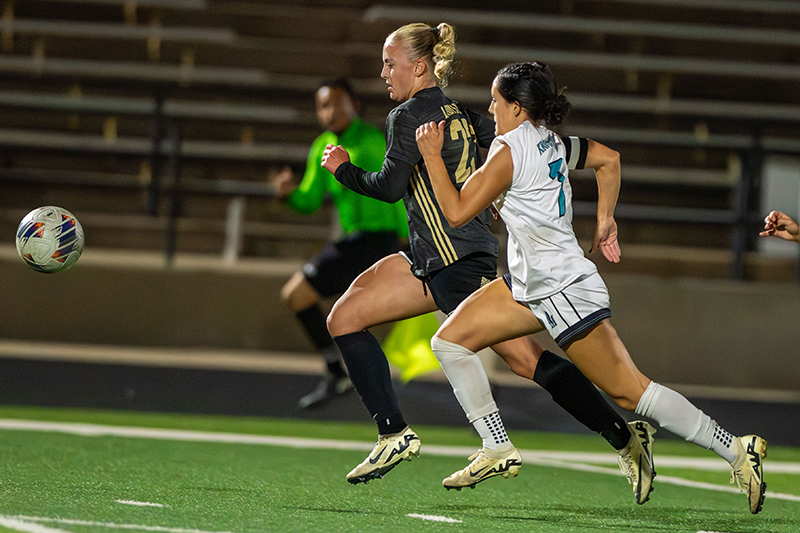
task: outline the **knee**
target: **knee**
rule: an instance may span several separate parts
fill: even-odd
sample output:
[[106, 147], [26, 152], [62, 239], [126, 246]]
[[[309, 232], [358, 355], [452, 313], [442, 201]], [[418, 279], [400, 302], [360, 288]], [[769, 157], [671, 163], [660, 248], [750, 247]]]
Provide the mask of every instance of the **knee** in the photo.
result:
[[610, 396], [619, 407], [631, 412], [635, 412], [644, 391], [644, 389], [638, 389], [634, 390], [626, 391], [624, 393], [611, 395]]
[[448, 362], [462, 359], [468, 356], [474, 356], [475, 353], [455, 342], [443, 339], [438, 333], [431, 338], [431, 347], [440, 362]]
[[336, 306], [334, 307], [327, 316], [326, 323], [328, 331], [331, 336], [336, 336], [341, 335], [346, 333], [341, 331], [342, 322], [340, 319], [339, 313]]
[[463, 346], [467, 346], [469, 339], [457, 328], [452, 326], [448, 320], [442, 325], [441, 325], [432, 340], [437, 339], [450, 343]]
[[294, 291], [295, 287], [291, 280], [283, 285], [280, 292], [280, 296], [281, 302], [285, 305], [290, 305]]
[[540, 358], [543, 350], [537, 343], [528, 337], [516, 339], [492, 346], [494, 350], [504, 361], [512, 372], [526, 379], [533, 379]]
[[283, 303], [296, 312], [304, 310], [320, 301], [320, 296], [308, 281], [302, 272], [296, 272], [281, 288], [280, 296]]
[[342, 299], [333, 306], [326, 320], [328, 330], [331, 336], [339, 336], [363, 330], [364, 328], [357, 329], [353, 315], [350, 308], [346, 303], [342, 306]]
[[634, 402], [628, 397], [613, 397], [614, 402], [620, 407], [626, 410], [631, 412], [635, 412], [638, 402]]
[[495, 351], [503, 360], [512, 372], [526, 379], [533, 379], [537, 364], [538, 358], [531, 357], [527, 354], [502, 351], [496, 347], [493, 347]]
[[506, 360], [507, 365], [512, 372], [523, 378], [531, 380], [534, 374], [536, 366], [535, 362], [532, 363], [528, 361], [512, 360]]

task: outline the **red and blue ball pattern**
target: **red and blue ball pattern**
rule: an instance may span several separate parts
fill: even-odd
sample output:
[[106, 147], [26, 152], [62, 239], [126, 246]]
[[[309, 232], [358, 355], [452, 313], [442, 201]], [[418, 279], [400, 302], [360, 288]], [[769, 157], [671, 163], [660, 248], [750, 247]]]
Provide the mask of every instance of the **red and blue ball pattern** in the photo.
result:
[[78, 220], [68, 210], [55, 206], [45, 206], [33, 210], [24, 217], [18, 228], [16, 238], [16, 250], [25, 263], [36, 271], [44, 273], [54, 273], [64, 271], [68, 269], [77, 262], [83, 250], [84, 240], [84, 232]]

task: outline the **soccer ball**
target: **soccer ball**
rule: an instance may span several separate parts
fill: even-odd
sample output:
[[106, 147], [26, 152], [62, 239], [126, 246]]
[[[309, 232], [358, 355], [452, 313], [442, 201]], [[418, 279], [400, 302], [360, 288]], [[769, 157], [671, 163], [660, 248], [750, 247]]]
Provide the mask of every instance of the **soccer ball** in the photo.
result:
[[82, 252], [84, 243], [84, 233], [81, 225], [75, 217], [68, 211], [62, 208], [53, 206], [44, 206], [36, 209], [27, 214], [22, 220], [18, 228], [16, 236], [16, 248], [18, 253], [28, 266], [39, 272], [46, 273], [54, 273], [64, 271], [68, 269], [77, 262]]

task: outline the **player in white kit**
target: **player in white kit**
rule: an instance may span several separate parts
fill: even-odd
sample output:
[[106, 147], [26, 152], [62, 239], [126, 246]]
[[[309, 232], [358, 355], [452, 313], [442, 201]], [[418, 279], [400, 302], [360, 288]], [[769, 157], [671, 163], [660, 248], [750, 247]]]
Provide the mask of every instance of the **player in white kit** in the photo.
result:
[[[499, 72], [492, 85], [490, 112], [494, 115], [497, 135], [485, 164], [470, 176], [459, 192], [452, 184], [440, 156], [444, 123], [427, 123], [417, 129], [417, 139], [439, 204], [450, 226], [459, 227], [502, 195], [495, 205], [508, 229], [508, 252], [509, 276], [492, 282], [469, 296], [445, 322], [431, 342], [437, 357], [469, 356], [490, 345], [546, 329], [581, 371], [622, 407], [657, 421], [662, 427], [724, 457], [731, 465], [733, 478], [747, 491], [751, 513], [761, 511], [766, 487], [762, 475], [762, 460], [766, 455], [766, 441], [757, 435], [734, 437], [678, 393], [647, 378], [639, 371], [609, 321], [611, 314], [607, 290], [593, 263], [585, 258], [572, 229], [571, 191], [567, 175], [566, 152], [561, 138], [546, 127], [561, 123], [570, 106], [547, 66], [539, 63], [510, 64]], [[608, 259], [616, 263], [620, 254], [614, 217], [620, 182], [619, 173], [598, 181], [598, 223], [591, 249], [599, 248]], [[635, 495], [638, 503], [647, 502], [648, 493]]]

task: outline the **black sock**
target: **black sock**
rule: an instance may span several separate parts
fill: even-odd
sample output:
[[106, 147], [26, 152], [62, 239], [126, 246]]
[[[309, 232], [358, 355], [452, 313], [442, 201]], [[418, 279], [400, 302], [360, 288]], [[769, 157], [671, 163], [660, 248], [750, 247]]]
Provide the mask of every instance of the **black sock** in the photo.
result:
[[549, 351], [544, 351], [537, 365], [533, 380], [550, 393], [554, 401], [580, 422], [602, 436], [617, 450], [622, 449], [629, 443], [631, 435], [625, 421], [605, 399], [595, 387], [579, 370], [574, 364]]
[[400, 432], [406, 427], [391, 382], [391, 376], [387, 360], [377, 340], [372, 334], [365, 331], [333, 337], [334, 341], [341, 351], [343, 359], [347, 367], [349, 377], [366, 408], [377, 424], [380, 434], [388, 434]]
[[339, 355], [335, 345], [327, 329], [326, 318], [318, 304], [314, 304], [309, 307], [296, 313], [297, 318], [301, 323], [312, 342], [317, 349], [323, 356], [329, 371], [336, 377], [344, 377], [346, 373], [339, 359]]

